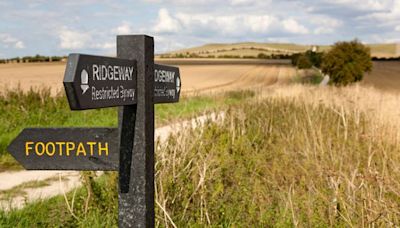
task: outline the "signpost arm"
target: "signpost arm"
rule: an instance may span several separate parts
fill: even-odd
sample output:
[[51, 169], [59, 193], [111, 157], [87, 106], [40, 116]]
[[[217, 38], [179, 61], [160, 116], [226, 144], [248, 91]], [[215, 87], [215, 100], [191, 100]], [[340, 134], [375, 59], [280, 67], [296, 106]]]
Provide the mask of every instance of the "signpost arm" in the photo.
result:
[[[125, 106], [121, 108], [120, 117], [123, 117], [120, 123], [122, 125], [130, 121], [135, 121], [133, 139], [133, 149], [130, 156], [126, 149], [121, 148], [121, 158], [130, 158], [131, 166], [129, 170], [129, 177], [124, 177], [124, 173], [120, 173], [120, 181], [129, 180], [129, 183], [121, 183], [119, 195], [119, 227], [154, 227], [154, 220], [155, 216], [154, 211], [154, 106], [153, 102], [154, 84], [154, 42], [152, 37], [141, 35], [124, 35], [122, 36], [117, 36], [117, 57], [128, 59], [137, 60], [137, 105]], [[124, 140], [125, 136], [121, 135], [120, 141]], [[125, 172], [124, 169], [121, 165], [120, 171]], [[127, 132], [121, 128], [121, 133]], [[121, 164], [127, 161], [121, 161]]]

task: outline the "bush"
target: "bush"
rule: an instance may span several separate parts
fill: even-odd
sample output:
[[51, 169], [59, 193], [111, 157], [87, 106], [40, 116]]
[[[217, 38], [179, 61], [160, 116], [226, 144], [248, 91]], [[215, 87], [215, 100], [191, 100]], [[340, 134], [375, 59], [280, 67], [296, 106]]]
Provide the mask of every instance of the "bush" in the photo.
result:
[[[305, 61], [303, 58], [306, 57], [311, 64], [311, 66], [314, 66], [320, 69], [323, 57], [323, 53], [321, 52], [314, 52], [310, 50], [309, 50], [304, 53], [300, 54], [300, 53], [293, 54], [290, 58], [293, 66], [298, 66], [298, 62], [300, 57], [302, 57], [302, 62], [303, 61]], [[310, 68], [309, 66], [308, 68]]]
[[321, 52], [314, 52], [310, 50], [308, 50], [305, 54], [310, 61], [311, 61], [312, 65], [318, 68], [322, 67], [321, 66], [323, 55], [323, 53]]
[[297, 67], [300, 69], [308, 69], [312, 67], [313, 66], [312, 63], [309, 58], [305, 55], [300, 55], [298, 58], [297, 63]]
[[270, 57], [264, 53], [259, 53], [257, 56], [257, 58], [262, 59], [266, 59]]
[[298, 60], [301, 55], [302, 54], [297, 53], [295, 55], [294, 53], [291, 57], [291, 62], [293, 66], [297, 66], [297, 64]]
[[372, 63], [370, 53], [370, 49], [357, 40], [354, 40], [350, 42], [340, 42], [336, 43], [330, 51], [324, 56], [322, 64], [322, 72], [330, 76], [331, 82], [336, 85], [347, 85], [359, 81], [361, 81], [365, 72], [370, 72], [372, 69]]

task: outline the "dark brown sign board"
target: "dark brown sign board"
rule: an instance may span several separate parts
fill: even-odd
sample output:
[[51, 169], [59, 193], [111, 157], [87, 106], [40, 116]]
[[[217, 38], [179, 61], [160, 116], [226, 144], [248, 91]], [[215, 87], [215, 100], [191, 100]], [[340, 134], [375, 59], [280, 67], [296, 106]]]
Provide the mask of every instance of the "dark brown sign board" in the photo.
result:
[[155, 70], [154, 77], [154, 103], [167, 103], [178, 102], [179, 100], [181, 90], [181, 82], [179, 68], [165, 65], [155, 64], [154, 66]]
[[117, 58], [106, 57], [78, 54], [73, 54], [69, 56], [63, 82], [71, 110], [80, 110], [120, 106], [118, 128], [26, 128], [20, 134], [9, 146], [8, 150], [16, 160], [29, 170], [113, 170], [119, 172], [119, 227], [155, 227], [154, 200], [154, 104], [178, 102], [180, 97], [181, 85], [179, 69], [175, 67], [154, 64], [154, 41], [152, 37], [144, 35], [125, 35], [117, 37]]
[[76, 110], [100, 108], [127, 105], [137, 103], [136, 86], [136, 61], [124, 59], [78, 54], [70, 54], [68, 58], [66, 69], [63, 82], [71, 110]]
[[118, 170], [119, 157], [118, 136], [118, 128], [26, 128], [16, 137], [8, 147], [8, 150], [15, 159], [27, 170], [102, 170], [107, 171]]
[[[137, 75], [136, 60], [79, 54], [70, 54], [68, 58], [63, 82], [71, 110], [80, 110], [119, 106], [137, 104], [137, 96], [136, 92]], [[180, 93], [181, 82], [180, 77], [179, 68], [166, 65], [154, 64], [154, 94], [153, 103], [167, 103], [178, 102]]]

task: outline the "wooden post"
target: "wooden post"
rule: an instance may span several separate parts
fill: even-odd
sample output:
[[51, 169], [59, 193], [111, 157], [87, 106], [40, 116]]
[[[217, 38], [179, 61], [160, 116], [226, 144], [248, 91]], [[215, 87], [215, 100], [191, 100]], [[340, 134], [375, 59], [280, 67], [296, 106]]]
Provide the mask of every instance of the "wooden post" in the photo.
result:
[[[137, 60], [137, 104], [124, 106], [120, 110], [120, 151], [120, 173], [119, 208], [119, 227], [154, 227], [155, 222], [154, 203], [154, 106], [153, 102], [154, 86], [154, 42], [152, 37], [141, 35], [125, 35], [123, 36], [117, 36], [117, 57], [126, 59]], [[134, 137], [132, 142], [132, 138], [125, 141], [127, 135]]]

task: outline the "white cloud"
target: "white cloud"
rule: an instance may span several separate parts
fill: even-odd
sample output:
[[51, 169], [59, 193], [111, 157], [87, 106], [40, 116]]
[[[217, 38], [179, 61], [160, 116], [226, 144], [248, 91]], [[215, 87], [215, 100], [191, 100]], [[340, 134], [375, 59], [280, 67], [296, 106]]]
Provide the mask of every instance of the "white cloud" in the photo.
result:
[[331, 34], [335, 32], [335, 30], [331, 28], [325, 27], [318, 27], [314, 30], [314, 34], [318, 35], [325, 34]]
[[[279, 34], [309, 34], [310, 32], [308, 28], [293, 18], [283, 20], [276, 16], [264, 14], [236, 14], [216, 15], [212, 13], [178, 13], [175, 15], [170, 15], [168, 11], [162, 9], [158, 20], [154, 31], [159, 34], [166, 33], [175, 33], [205, 37], [216, 36], [221, 35], [235, 37], [269, 36], [275, 36]], [[332, 20], [325, 19], [325, 23], [319, 23], [322, 25], [331, 25], [338, 26], [340, 23], [332, 19]], [[318, 32], [331, 32], [319, 30]]]
[[105, 42], [107, 43], [103, 43], [101, 47], [103, 49], [115, 49], [116, 45], [114, 42]]
[[123, 35], [130, 34], [134, 33], [132, 28], [130, 24], [130, 23], [126, 22], [128, 21], [123, 21], [122, 24], [112, 31], [118, 35]]
[[0, 33], [0, 43], [1, 43], [6, 47], [13, 47], [17, 49], [21, 49], [25, 48], [24, 42], [20, 40], [7, 33]]
[[178, 41], [178, 40], [168, 36], [168, 37], [161, 35], [157, 36], [154, 37], [154, 38], [156, 53], [164, 53], [170, 51], [178, 50], [187, 47], [187, 46], [179, 42]]
[[385, 23], [390, 22], [394, 22], [395, 19], [399, 24], [400, 16], [400, 0], [392, 0], [389, 5], [388, 3], [385, 8], [382, 11], [370, 14], [365, 16], [365, 18], [368, 18], [377, 19]]
[[272, 26], [278, 22], [278, 21], [275, 17], [267, 15], [261, 15], [259, 16], [248, 16], [244, 18], [244, 24], [251, 29], [251, 31], [255, 32], [256, 33], [264, 33], [268, 31]]
[[309, 30], [304, 26], [298, 23], [296, 20], [292, 19], [285, 19], [287, 20], [283, 20], [282, 24], [285, 30], [291, 33], [296, 34], [308, 34], [309, 32]]
[[[115, 49], [116, 45], [114, 41], [109, 41], [107, 38], [115, 36], [112, 33], [120, 32], [122, 34], [127, 34], [124, 32], [130, 33], [130, 30], [124, 30], [124, 24], [116, 28], [115, 30], [104, 33], [104, 31], [92, 30], [84, 32], [67, 28], [68, 27], [62, 27], [62, 29], [58, 32], [58, 36], [60, 40], [60, 45], [59, 43], [61, 49], [71, 49], [69, 50], [78, 49], [85, 49], [89, 48], [107, 50]], [[96, 37], [96, 39], [93, 38]]]
[[173, 5], [188, 6], [195, 6], [212, 4], [217, 3], [220, 1], [218, 0], [145, 0], [143, 1], [155, 4], [153, 3], [159, 3], [157, 4], [165, 3], [169, 5]]
[[93, 44], [89, 46], [90, 48], [101, 49], [109, 50], [114, 49], [115, 51], [116, 46], [115, 42], [98, 42], [100, 43]]
[[171, 33], [179, 31], [180, 27], [178, 20], [177, 20], [171, 16], [170, 15], [167, 9], [163, 8], [159, 10], [157, 22], [154, 28], [154, 31], [160, 33]]
[[343, 22], [337, 19], [326, 16], [322, 16], [318, 15], [320, 16], [311, 17], [312, 22], [317, 26], [314, 30], [314, 34], [320, 35], [321, 34], [331, 34], [335, 32], [337, 28], [343, 25]]
[[231, 5], [234, 6], [250, 6], [254, 5], [267, 4], [271, 2], [268, 0], [230, 0]]
[[326, 1], [322, 1], [322, 3], [327, 3], [355, 9], [360, 10], [376, 11], [383, 10], [387, 10], [389, 6], [393, 1], [394, 0], [361, 0], [363, 1], [357, 0], [324, 0]]
[[[219, 17], [214, 17], [211, 23], [215, 24], [216, 28], [214, 29], [220, 28], [221, 32], [225, 34], [237, 34], [239, 30], [238, 25], [240, 25], [241, 22], [239, 17], [235, 16], [217, 16]], [[211, 24], [208, 26], [212, 26]]]
[[14, 48], [21, 49], [25, 48], [25, 46], [23, 42], [21, 41], [17, 41], [14, 46], [16, 47]]
[[91, 37], [89, 33], [82, 32], [69, 29], [67, 27], [63, 27], [58, 33], [58, 36], [60, 40], [60, 47], [63, 49], [76, 49], [83, 48], [89, 44], [91, 40]]

